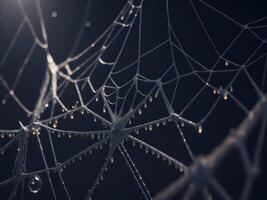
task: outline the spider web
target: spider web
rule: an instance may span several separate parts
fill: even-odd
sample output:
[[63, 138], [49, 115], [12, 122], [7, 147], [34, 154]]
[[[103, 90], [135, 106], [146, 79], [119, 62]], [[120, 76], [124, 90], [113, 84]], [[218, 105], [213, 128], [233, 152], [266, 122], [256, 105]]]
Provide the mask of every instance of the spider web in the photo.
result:
[[[83, 199], [99, 198], [95, 194], [105, 182], [104, 177], [114, 169], [110, 167], [118, 157], [122, 160], [119, 164], [130, 171], [137, 187], [135, 193], [142, 194], [137, 198], [152, 199], [168, 199], [178, 195], [184, 199], [193, 199], [201, 192], [203, 199], [231, 199], [235, 198], [248, 199], [260, 167], [260, 159], [264, 143], [264, 135], [266, 131], [266, 51], [266, 17], [261, 18], [242, 24], [205, 1], [191, 0], [183, 1], [184, 11], [177, 13], [177, 5], [171, 1], [162, 1], [155, 6], [153, 2], [145, 1], [126, 1], [112, 20], [91, 43], [85, 36], [86, 27], [94, 28], [88, 21], [88, 15], [94, 7], [94, 2], [88, 1], [84, 10], [81, 24], [70, 51], [63, 61], [58, 62], [50, 46], [53, 46], [48, 33], [44, 10], [39, 1], [31, 2], [36, 16], [32, 18], [23, 1], [17, 0], [10, 0], [3, 3], [0, 17], [1, 23], [7, 23], [9, 15], [15, 8], [17, 15], [11, 38], [5, 42], [6, 46], [1, 54], [0, 69], [1, 94], [3, 114], [16, 106], [15, 129], [9, 128], [1, 130], [1, 158], [4, 163], [12, 163], [2, 171], [0, 186], [4, 189], [3, 196], [7, 199], [27, 199], [35, 197], [29, 190], [32, 178], [41, 178], [40, 187], [35, 193], [49, 192], [51, 199], [76, 199], [80, 195], [71, 193], [73, 187], [66, 173], [71, 168], [81, 164], [87, 167], [97, 166], [96, 173], [90, 174], [93, 181], [82, 183]], [[167, 183], [154, 188], [151, 180], [148, 185], [137, 159], [141, 154], [135, 153], [134, 146], [139, 147], [143, 152], [161, 160], [166, 164], [165, 172], [173, 168], [175, 176], [167, 180], [174, 183], [156, 195]], [[244, 169], [244, 180], [239, 194], [232, 194], [215, 173], [223, 158], [233, 154], [237, 150], [240, 164]], [[247, 139], [254, 128], [255, 143], [247, 147]], [[29, 78], [37, 76], [38, 84], [32, 84], [33, 89], [29, 92]], [[90, 157], [98, 158], [100, 152], [104, 153], [104, 160], [92, 161]], [[230, 128], [236, 125], [244, 118], [237, 129], [228, 134]], [[223, 35], [217, 36], [217, 31], [226, 31]], [[21, 52], [14, 65], [14, 56]], [[151, 36], [156, 29], [158, 38]], [[213, 143], [197, 145], [200, 141]], [[57, 17], [57, 12], [52, 12], [52, 18]], [[172, 139], [168, 132], [176, 133]], [[158, 21], [155, 13], [163, 20]], [[193, 36], [185, 37], [190, 31]], [[216, 22], [209, 21], [212, 16]], [[232, 112], [239, 112], [235, 117]], [[220, 122], [215, 126], [215, 119]], [[154, 26], [152, 20], [158, 24]], [[35, 93], [28, 96], [28, 92]], [[157, 134], [164, 134], [160, 138]], [[13, 64], [15, 69], [11, 70]]]

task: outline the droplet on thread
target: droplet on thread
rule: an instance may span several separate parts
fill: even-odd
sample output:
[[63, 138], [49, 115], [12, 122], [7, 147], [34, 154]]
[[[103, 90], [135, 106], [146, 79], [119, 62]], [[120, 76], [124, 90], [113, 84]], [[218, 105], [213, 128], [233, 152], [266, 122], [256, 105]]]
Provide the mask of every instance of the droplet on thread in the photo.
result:
[[87, 27], [87, 28], [91, 26], [91, 22], [90, 21], [86, 21], [85, 23], [85, 27]]
[[200, 135], [203, 131], [203, 129], [201, 125], [199, 126], [198, 127], [198, 132]]
[[58, 13], [55, 11], [54, 10], [51, 14], [52, 17], [54, 18], [58, 16]]
[[224, 100], [227, 100], [228, 98], [228, 93], [229, 92], [225, 91], [223, 96]]
[[35, 175], [29, 179], [28, 187], [30, 191], [30, 192], [35, 193], [37, 193], [41, 190], [43, 182], [42, 181], [40, 177], [38, 176], [40, 175]]

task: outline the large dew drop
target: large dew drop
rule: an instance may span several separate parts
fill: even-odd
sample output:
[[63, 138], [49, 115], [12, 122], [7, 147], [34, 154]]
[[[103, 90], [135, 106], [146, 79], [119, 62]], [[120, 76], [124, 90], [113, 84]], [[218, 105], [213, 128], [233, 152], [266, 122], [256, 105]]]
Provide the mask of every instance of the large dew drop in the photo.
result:
[[31, 177], [30, 177], [28, 185], [28, 187], [30, 191], [30, 192], [35, 193], [37, 193], [41, 190], [43, 182], [42, 181], [40, 177], [41, 176], [35, 175]]

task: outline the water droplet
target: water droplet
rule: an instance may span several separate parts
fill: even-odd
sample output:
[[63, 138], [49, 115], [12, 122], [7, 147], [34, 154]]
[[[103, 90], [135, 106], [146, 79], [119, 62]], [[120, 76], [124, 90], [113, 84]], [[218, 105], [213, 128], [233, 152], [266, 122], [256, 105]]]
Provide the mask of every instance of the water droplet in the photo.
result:
[[35, 175], [29, 179], [28, 187], [30, 191], [30, 192], [35, 193], [37, 193], [41, 190], [42, 186], [43, 183], [41, 179], [38, 175]]
[[130, 126], [131, 124], [131, 120], [130, 119], [128, 123], [129, 123]]
[[224, 100], [227, 100], [228, 98], [228, 93], [229, 92], [225, 91], [223, 96]]
[[203, 131], [203, 129], [201, 125], [199, 126], [198, 127], [198, 132], [200, 135]]
[[152, 102], [153, 101], [153, 97], [151, 96], [149, 96], [149, 101]]
[[103, 113], [106, 113], [106, 109], [107, 108], [103, 107]]
[[155, 94], [155, 98], [157, 98], [159, 93], [159, 92], [158, 90]]
[[113, 162], [114, 164], [114, 160], [112, 156], [110, 160], [112, 164]]
[[144, 104], [144, 108], [146, 109], [147, 108], [147, 104]]
[[4, 99], [1, 101], [2, 105], [5, 105], [6, 104], [6, 100]]
[[97, 103], [99, 99], [98, 96], [96, 96], [95, 100]]
[[159, 127], [160, 125], [159, 121], [158, 123], [157, 121], [156, 126]]
[[139, 130], [137, 129], [136, 128], [135, 132], [138, 136], [139, 133]]
[[217, 92], [215, 87], [213, 90], [213, 91], [214, 96]]
[[96, 122], [97, 120], [95, 116], [94, 117], [93, 121]]
[[87, 27], [87, 28], [91, 26], [91, 22], [90, 21], [86, 21], [85, 23], [85, 27]]
[[46, 108], [50, 106], [49, 105], [47, 102], [45, 105]]
[[233, 86], [231, 85], [229, 89], [232, 94], [233, 91]]
[[138, 114], [141, 115], [142, 113], [142, 109], [138, 109]]
[[74, 115], [72, 113], [70, 116], [71, 119], [74, 119]]
[[58, 13], [55, 11], [54, 10], [51, 14], [51, 15], [53, 18], [57, 17]]
[[152, 125], [149, 125], [149, 131], [152, 131]]
[[229, 64], [229, 62], [227, 61], [225, 61], [225, 66], [228, 66]]

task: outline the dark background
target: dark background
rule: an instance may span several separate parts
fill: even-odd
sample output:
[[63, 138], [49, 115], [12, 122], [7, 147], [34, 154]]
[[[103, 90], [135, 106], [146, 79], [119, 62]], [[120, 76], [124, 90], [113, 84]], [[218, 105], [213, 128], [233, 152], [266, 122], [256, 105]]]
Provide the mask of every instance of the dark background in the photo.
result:
[[[53, 56], [56, 63], [60, 63], [69, 55], [80, 27], [87, 1], [78, 0], [55, 0], [53, 1], [41, 1], [49, 43], [49, 50]], [[210, 69], [217, 57], [188, 0], [169, 0], [170, 19], [177, 36], [188, 54]], [[237, 127], [245, 115], [237, 104], [230, 100], [226, 101], [221, 100], [203, 125], [203, 134], [198, 134], [194, 128], [185, 126], [183, 129], [190, 147], [195, 155], [207, 154], [215, 147], [228, 135], [230, 128]], [[114, 163], [104, 175], [104, 180], [97, 188], [93, 197], [97, 199], [144, 199], [130, 171], [120, 154], [117, 150], [114, 155]], [[152, 195], [155, 194], [181, 175], [177, 170], [140, 149], [127, 143], [126, 146]], [[72, 199], [82, 199], [94, 181], [107, 153], [107, 146], [101, 151], [97, 151], [72, 165], [63, 172], [63, 177]], [[141, 51], [143, 54], [168, 38], [165, 0], [145, 0], [143, 8], [142, 29], [142, 44]], [[87, 18], [92, 26], [84, 28], [82, 37], [77, 48], [76, 53], [88, 46], [98, 36], [104, 31], [120, 11], [126, 1], [106, 1], [98, 0], [93, 2]], [[33, 109], [37, 98], [45, 68], [45, 62], [46, 56], [43, 50], [37, 47], [24, 72], [16, 90], [16, 94], [28, 108]], [[148, 134], [142, 131], [138, 138], [165, 152], [169, 155], [187, 164], [191, 161], [175, 125], [171, 123], [164, 127], [161, 127]], [[218, 51], [222, 52], [242, 28], [212, 11], [197, 1], [193, 1]], [[227, 1], [206, 1], [243, 25], [267, 15], [266, 1]], [[239, 159], [238, 151], [233, 151], [216, 172], [216, 177], [233, 197], [237, 200], [243, 187], [245, 175], [243, 162]], [[24, 27], [15, 45], [1, 69], [1, 74], [9, 85], [13, 84], [17, 72], [28, 52], [33, 40], [28, 28]], [[171, 64], [170, 49], [168, 45], [164, 46], [141, 60], [141, 69], [140, 73], [152, 79], [158, 78], [167, 68]], [[22, 17], [16, 2], [12, 2], [6, 13], [0, 20], [0, 59], [4, 55]], [[18, 120], [27, 125], [30, 120], [10, 97], [6, 104], [0, 106], [0, 129], [14, 129], [19, 128]], [[93, 140], [76, 137], [71, 139], [64, 137], [58, 139], [56, 135], [53, 139], [55, 149], [59, 162], [65, 160], [94, 142]], [[259, 41], [250, 33], [246, 31], [224, 57], [240, 64], [244, 62], [258, 45]], [[181, 79], [175, 99], [174, 108], [178, 114], [199, 90], [203, 84], [194, 76]], [[205, 90], [184, 113], [185, 118], [197, 122], [205, 116], [217, 97], [210, 88]], [[250, 110], [258, 99], [255, 90], [242, 72], [233, 85], [234, 90], [233, 94]], [[132, 62], [137, 58], [138, 42], [138, 17], [118, 65], [122, 67]], [[60, 127], [72, 130], [90, 130], [103, 128], [101, 124], [94, 124], [91, 119], [77, 115], [73, 121], [68, 119], [60, 121]], [[30, 137], [28, 150], [27, 171], [44, 169], [39, 146], [35, 137]], [[264, 159], [266, 148], [264, 147], [262, 156], [261, 173], [254, 185], [250, 199], [266, 199], [266, 163]], [[16, 145], [12, 145], [0, 158], [0, 181], [10, 177], [16, 152]], [[166, 115], [166, 110], [160, 98], [153, 101], [147, 110], [135, 123], [143, 123], [157, 118]], [[40, 175], [43, 181], [42, 190], [36, 194], [29, 193], [25, 180], [25, 199], [53, 199], [46, 175]], [[22, 0], [39, 37], [42, 38], [34, 0]], [[265, 59], [263, 58], [249, 68], [249, 73], [260, 87], [262, 79]], [[233, 77], [234, 73], [220, 73], [213, 75], [210, 83], [216, 87], [225, 87]], [[52, 172], [51, 176], [58, 199], [67, 199], [57, 174]], [[175, 50], [175, 59], [179, 73], [185, 73], [190, 71], [182, 54]], [[42, 133], [41, 138], [49, 165], [53, 167], [53, 161], [48, 139], [46, 135]], [[77, 99], [71, 87], [63, 97], [63, 101], [70, 107]], [[257, 128], [251, 136], [247, 145], [250, 155], [252, 155], [257, 136]], [[11, 189], [11, 185], [0, 188], [0, 199], [7, 199]], [[94, 76], [96, 84], [104, 75], [104, 70], [100, 69]], [[238, 68], [231, 65], [225, 67], [223, 59], [216, 69]], [[256, 58], [266, 52], [265, 44], [254, 57]], [[165, 87], [168, 96], [172, 93], [174, 84]], [[258, 34], [266, 38], [266, 28], [257, 30]], [[5, 96], [6, 92], [5, 88], [0, 85], [0, 99]], [[3, 0], [0, 4], [1, 13], [9, 1]], [[117, 79], [127, 80], [130, 74], [125, 74]], [[94, 107], [100, 114], [102, 108], [100, 104]], [[0, 139], [2, 147], [9, 139]], [[57, 11], [57, 17], [52, 17], [51, 13]], [[220, 199], [215, 193], [213, 199]], [[266, 20], [258, 24], [265, 25]]]

